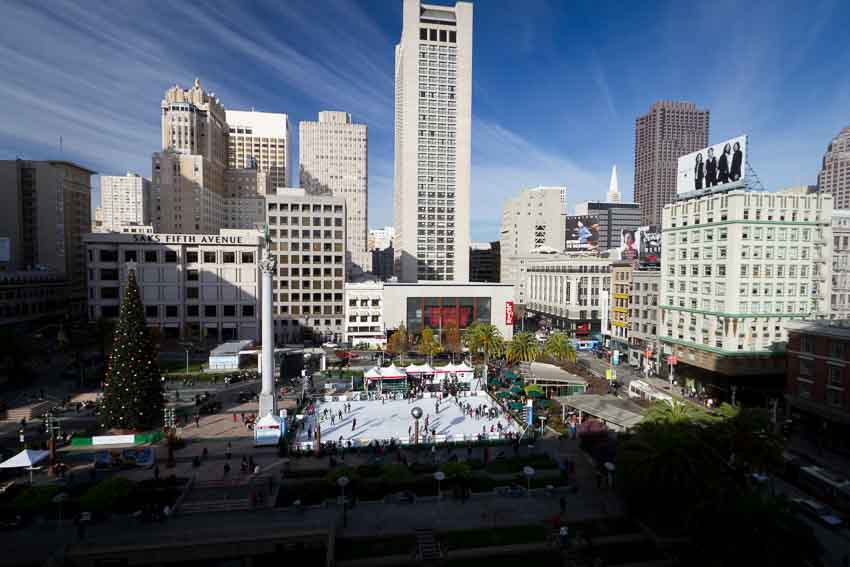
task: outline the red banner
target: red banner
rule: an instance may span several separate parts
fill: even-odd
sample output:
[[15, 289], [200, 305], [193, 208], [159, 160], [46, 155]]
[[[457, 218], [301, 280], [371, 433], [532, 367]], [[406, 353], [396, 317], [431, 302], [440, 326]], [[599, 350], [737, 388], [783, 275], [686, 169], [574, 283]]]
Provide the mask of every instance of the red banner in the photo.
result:
[[445, 327], [452, 323], [456, 324], [461, 329], [466, 328], [471, 323], [473, 314], [472, 307], [462, 306], [463, 307], [447, 306], [443, 307], [433, 306], [428, 306], [426, 309], [426, 317], [427, 325], [433, 329]]
[[514, 303], [511, 301], [507, 301], [505, 304], [505, 324], [510, 326], [514, 325], [515, 320]]

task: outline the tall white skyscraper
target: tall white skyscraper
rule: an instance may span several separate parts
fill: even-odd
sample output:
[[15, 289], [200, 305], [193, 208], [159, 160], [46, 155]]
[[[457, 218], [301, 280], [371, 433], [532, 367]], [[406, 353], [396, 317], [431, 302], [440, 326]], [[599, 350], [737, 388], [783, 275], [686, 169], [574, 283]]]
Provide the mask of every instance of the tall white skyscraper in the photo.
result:
[[404, 0], [402, 37], [395, 50], [395, 158], [394, 187], [396, 272], [401, 281], [432, 280], [469, 281], [469, 246], [471, 122], [473, 7], [469, 2], [458, 2], [453, 6], [423, 4], [418, 0]]
[[371, 253], [367, 248], [368, 218], [368, 133], [366, 124], [353, 124], [349, 112], [321, 111], [317, 121], [300, 121], [299, 126], [299, 170], [301, 187], [311, 194], [329, 194], [345, 199], [347, 214], [346, 255], [349, 274], [371, 270]]
[[150, 223], [149, 205], [150, 195], [150, 180], [132, 172], [128, 172], [125, 176], [100, 176], [100, 194], [102, 214], [102, 221], [101, 230], [108, 231], [117, 231], [121, 226], [130, 225], [146, 225]]
[[291, 175], [290, 169], [291, 145], [290, 123], [286, 114], [249, 111], [226, 110], [226, 117], [229, 133], [227, 148], [227, 168], [232, 169], [248, 169], [255, 168], [268, 175], [267, 193], [274, 194], [277, 187], [290, 187]]

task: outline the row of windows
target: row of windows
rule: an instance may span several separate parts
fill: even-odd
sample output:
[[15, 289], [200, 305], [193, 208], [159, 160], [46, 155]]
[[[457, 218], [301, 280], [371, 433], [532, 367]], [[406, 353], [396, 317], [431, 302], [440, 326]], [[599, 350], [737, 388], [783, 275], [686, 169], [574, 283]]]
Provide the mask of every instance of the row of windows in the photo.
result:
[[[203, 257], [203, 263], [214, 263], [235, 264], [239, 258], [242, 264], [253, 264], [255, 259], [255, 252], [209, 251], [200, 252], [195, 250], [187, 250], [184, 255], [187, 264], [199, 263], [199, 258]], [[167, 263], [178, 263], [178, 253], [174, 250], [146, 250], [142, 253], [138, 250], [124, 250], [124, 262]], [[119, 262], [119, 250], [99, 249], [99, 261], [104, 263]], [[89, 260], [93, 262], [93, 252], [89, 248]]]
[[439, 29], [422, 27], [420, 30], [420, 40], [427, 41], [436, 41], [444, 43], [456, 43], [457, 39], [457, 32], [454, 30]]
[[297, 203], [275, 203], [274, 202], [267, 204], [270, 211], [278, 211], [306, 212], [343, 213], [343, 205], [317, 204], [313, 204], [305, 203], [301, 204]]

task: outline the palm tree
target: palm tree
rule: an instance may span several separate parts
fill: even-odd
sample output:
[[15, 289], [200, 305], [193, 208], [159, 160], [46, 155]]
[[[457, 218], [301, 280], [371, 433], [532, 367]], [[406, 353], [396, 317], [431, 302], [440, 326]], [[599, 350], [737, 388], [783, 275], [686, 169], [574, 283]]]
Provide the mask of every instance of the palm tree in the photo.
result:
[[508, 343], [506, 351], [508, 362], [526, 361], [533, 361], [540, 357], [541, 351], [539, 344], [536, 339], [532, 334], [525, 332], [515, 334], [513, 339]]
[[430, 327], [425, 327], [422, 332], [419, 343], [417, 346], [417, 351], [421, 354], [427, 357], [428, 364], [431, 364], [433, 360], [433, 356], [442, 351], [442, 348], [439, 342], [435, 337], [433, 331]]
[[661, 423], [680, 424], [689, 423], [702, 420], [707, 420], [710, 416], [694, 405], [684, 401], [680, 401], [673, 399], [669, 401], [659, 401], [650, 406], [643, 415], [642, 423]]
[[486, 376], [490, 357], [499, 356], [503, 352], [504, 344], [500, 331], [495, 325], [476, 322], [465, 330], [463, 336], [463, 341], [471, 353], [480, 353], [483, 355], [484, 371], [484, 375]]
[[557, 331], [549, 335], [546, 341], [543, 349], [544, 353], [559, 361], [563, 361], [576, 362], [576, 352], [571, 340], [565, 332]]

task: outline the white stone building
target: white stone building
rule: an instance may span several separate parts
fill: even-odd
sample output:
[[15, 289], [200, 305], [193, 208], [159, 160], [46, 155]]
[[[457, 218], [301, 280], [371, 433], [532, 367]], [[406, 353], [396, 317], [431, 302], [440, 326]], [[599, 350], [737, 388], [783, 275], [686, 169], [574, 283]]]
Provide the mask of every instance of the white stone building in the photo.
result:
[[831, 307], [830, 318], [837, 319], [850, 319], [850, 210], [838, 209], [833, 211], [832, 223], [833, 237], [833, 246], [832, 257], [833, 265], [832, 286]]
[[345, 321], [344, 341], [355, 346], [364, 343], [374, 346], [386, 345], [386, 334], [383, 319], [383, 297], [384, 283], [378, 280], [366, 280], [355, 282], [346, 282], [345, 287]]
[[353, 124], [349, 112], [321, 111], [317, 121], [300, 121], [299, 126], [299, 163], [300, 185], [310, 193], [328, 193], [346, 200], [347, 216], [347, 237], [346, 250], [349, 273], [371, 271], [371, 254], [367, 247], [368, 219], [368, 130], [366, 124]]
[[135, 268], [148, 326], [161, 328], [164, 338], [202, 337], [213, 343], [239, 339], [258, 339], [260, 306], [259, 280], [260, 234], [256, 231], [223, 230], [218, 234], [104, 233], [85, 235], [88, 282], [88, 317], [91, 322], [101, 317], [117, 318], [128, 278], [128, 269]]
[[404, 0], [402, 36], [395, 50], [395, 155], [394, 188], [396, 273], [401, 281], [432, 280], [468, 281], [470, 194], [473, 4], [459, 1], [453, 6], [424, 4], [417, 0]]
[[576, 252], [556, 255], [521, 258], [521, 275], [525, 280], [525, 304], [528, 311], [551, 319], [554, 327], [573, 331], [579, 338], [600, 332], [603, 318], [608, 319], [603, 299], [611, 290], [611, 259], [593, 254]]
[[345, 200], [340, 197], [311, 195], [301, 188], [277, 189], [277, 194], [267, 196], [267, 220], [271, 245], [271, 253], [277, 261], [277, 272], [273, 281], [275, 335], [278, 342], [292, 342], [300, 340], [312, 340], [319, 342], [326, 340], [341, 341], [344, 330], [344, 283], [346, 279], [345, 248]]
[[782, 361], [775, 346], [787, 340], [784, 322], [792, 319], [828, 317], [832, 283], [832, 196], [827, 194], [807, 195], [737, 191], [665, 205], [663, 212], [663, 259], [659, 332], [667, 354], [676, 353], [680, 363], [727, 375], [782, 373]]
[[124, 176], [100, 176], [100, 195], [102, 222], [99, 228], [104, 231], [116, 231], [125, 225], [146, 225], [150, 223], [150, 201], [151, 181], [136, 173], [129, 172]]
[[380, 229], [373, 229], [369, 230], [367, 245], [368, 250], [383, 250], [394, 245], [395, 229], [391, 226], [387, 226]]
[[226, 110], [226, 119], [229, 132], [227, 147], [227, 167], [231, 169], [256, 169], [268, 175], [267, 193], [273, 194], [276, 188], [291, 187], [291, 138], [290, 125], [287, 114], [249, 111]]

